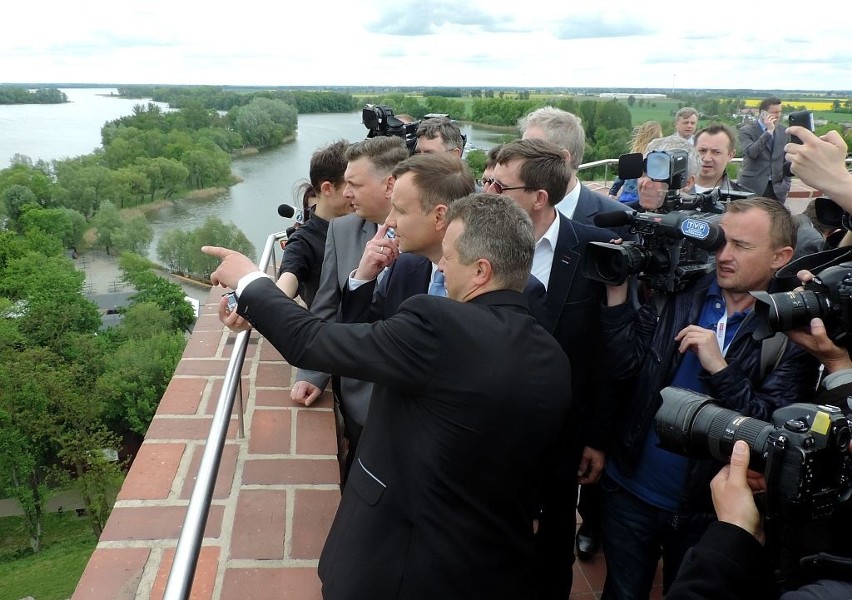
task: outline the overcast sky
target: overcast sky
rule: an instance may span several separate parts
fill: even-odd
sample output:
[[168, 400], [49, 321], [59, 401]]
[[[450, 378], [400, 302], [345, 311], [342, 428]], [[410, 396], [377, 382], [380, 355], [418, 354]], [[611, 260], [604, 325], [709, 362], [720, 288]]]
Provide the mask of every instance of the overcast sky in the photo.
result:
[[377, 85], [400, 86], [741, 88], [763, 89], [852, 90], [852, 2], [811, 4], [720, 0], [708, 3], [661, 0], [562, 1], [558, 0], [298, 0], [291, 2], [161, 0], [60, 2], [56, 0], [10, 2], [3, 8], [4, 25], [0, 40], [0, 82], [145, 83], [233, 85]]

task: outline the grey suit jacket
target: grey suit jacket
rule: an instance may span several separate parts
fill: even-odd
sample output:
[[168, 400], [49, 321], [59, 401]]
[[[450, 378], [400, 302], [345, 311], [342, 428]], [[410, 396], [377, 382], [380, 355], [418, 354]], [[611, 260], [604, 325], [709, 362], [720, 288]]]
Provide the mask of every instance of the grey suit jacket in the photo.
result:
[[[375, 235], [378, 226], [353, 213], [331, 220], [329, 225], [318, 291], [311, 306], [312, 313], [328, 322], [335, 322], [339, 320], [339, 312], [343, 288], [347, 286], [350, 273], [357, 267], [367, 242]], [[372, 390], [372, 383], [350, 378], [340, 378], [340, 400], [346, 412], [357, 424], [364, 426]], [[302, 369], [297, 369], [296, 379], [310, 382], [323, 390], [327, 386], [330, 378], [328, 374]]]
[[788, 140], [786, 129], [783, 125], [777, 125], [774, 134], [770, 134], [762, 129], [757, 121], [745, 125], [739, 129], [739, 141], [743, 154], [742, 166], [737, 181], [742, 185], [759, 195], [763, 194], [768, 182], [771, 178], [773, 190], [777, 198], [783, 202], [787, 197], [791, 184], [790, 178], [784, 176], [783, 169], [785, 152], [784, 147]]
[[[598, 213], [614, 211], [630, 211], [629, 207], [622, 203], [612, 199], [602, 194], [594, 192], [580, 182], [580, 191], [576, 207], [573, 216], [568, 217], [574, 221], [586, 225], [595, 226], [594, 217]], [[629, 226], [612, 228], [611, 231], [626, 240], [634, 239], [635, 236], [629, 232]]]

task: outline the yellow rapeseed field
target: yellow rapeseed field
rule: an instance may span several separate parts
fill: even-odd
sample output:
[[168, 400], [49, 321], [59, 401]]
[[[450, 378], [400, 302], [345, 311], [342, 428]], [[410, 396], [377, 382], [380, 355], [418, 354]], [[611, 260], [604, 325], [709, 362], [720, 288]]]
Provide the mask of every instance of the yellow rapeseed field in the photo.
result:
[[[833, 101], [805, 100], [796, 99], [792, 100], [782, 99], [783, 105], [804, 106], [807, 110], [816, 111], [831, 111], [833, 107]], [[759, 99], [748, 99], [745, 101], [746, 107], [758, 107], [762, 99], [758, 98]]]

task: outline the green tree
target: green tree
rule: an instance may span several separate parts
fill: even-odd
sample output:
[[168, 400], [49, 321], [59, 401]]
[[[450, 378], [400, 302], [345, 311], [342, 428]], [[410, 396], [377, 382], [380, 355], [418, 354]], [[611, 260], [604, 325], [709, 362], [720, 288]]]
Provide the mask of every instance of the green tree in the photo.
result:
[[111, 254], [111, 249], [115, 248], [117, 244], [117, 238], [120, 238], [124, 225], [122, 218], [118, 209], [112, 202], [104, 201], [91, 220], [91, 225], [97, 229], [97, 239], [96, 244], [106, 250], [107, 254]]
[[203, 225], [192, 232], [191, 236], [189, 261], [191, 274], [195, 277], [207, 280], [219, 264], [219, 260], [215, 258], [202, 253], [200, 249], [205, 245], [220, 246], [230, 248], [238, 251], [255, 261], [256, 257], [256, 251], [254, 246], [248, 239], [243, 232], [232, 223], [226, 224], [216, 217], [208, 217]]
[[31, 205], [25, 205], [19, 220], [20, 229], [25, 233], [32, 230], [37, 229], [45, 233], [51, 234], [60, 239], [66, 248], [75, 248], [81, 245], [87, 225], [84, 216], [75, 210], [64, 208], [56, 208], [46, 209]]
[[153, 228], [145, 216], [138, 216], [124, 223], [121, 229], [114, 234], [113, 239], [115, 248], [119, 251], [125, 251], [142, 255], [147, 254], [148, 249], [153, 239]]
[[13, 223], [17, 222], [25, 206], [29, 205], [35, 207], [40, 206], [34, 193], [29, 188], [22, 185], [13, 184], [3, 190], [0, 199], [2, 200], [3, 212]]
[[119, 267], [122, 272], [122, 279], [137, 291], [131, 298], [132, 302], [137, 303], [152, 302], [171, 316], [174, 331], [189, 331], [195, 319], [194, 309], [185, 299], [185, 293], [179, 285], [171, 282], [157, 274], [154, 270], [155, 265], [146, 258], [130, 253], [123, 253], [119, 260]]
[[172, 273], [188, 274], [191, 267], [191, 234], [185, 231], [176, 229], [172, 229], [163, 234], [157, 245], [156, 252], [157, 257], [161, 264], [165, 265]]

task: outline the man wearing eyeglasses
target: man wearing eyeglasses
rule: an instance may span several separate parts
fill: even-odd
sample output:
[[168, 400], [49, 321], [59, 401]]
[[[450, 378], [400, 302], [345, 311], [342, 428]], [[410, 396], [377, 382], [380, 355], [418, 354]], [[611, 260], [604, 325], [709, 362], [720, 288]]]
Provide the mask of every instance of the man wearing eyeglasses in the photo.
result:
[[506, 143], [497, 154], [492, 183], [485, 188], [487, 192], [503, 194], [513, 199], [532, 219], [536, 242], [531, 272], [547, 288], [545, 303], [548, 320], [546, 327], [564, 349], [570, 360], [572, 373], [572, 396], [576, 410], [571, 439], [574, 446], [564, 449], [568, 457], [562, 464], [578, 465], [575, 472], [570, 469], [552, 474], [549, 494], [544, 498], [538, 540], [540, 574], [537, 580], [542, 598], [567, 597], [570, 592], [574, 533], [576, 518], [577, 484], [595, 482], [603, 469], [612, 409], [603, 359], [604, 346], [598, 327], [599, 315], [605, 294], [604, 285], [585, 278], [580, 269], [582, 249], [591, 241], [608, 242], [614, 237], [610, 231], [576, 222], [557, 210], [556, 205], [564, 197], [573, 173], [560, 147], [542, 139], [525, 139]]

